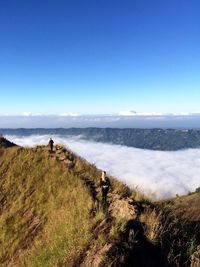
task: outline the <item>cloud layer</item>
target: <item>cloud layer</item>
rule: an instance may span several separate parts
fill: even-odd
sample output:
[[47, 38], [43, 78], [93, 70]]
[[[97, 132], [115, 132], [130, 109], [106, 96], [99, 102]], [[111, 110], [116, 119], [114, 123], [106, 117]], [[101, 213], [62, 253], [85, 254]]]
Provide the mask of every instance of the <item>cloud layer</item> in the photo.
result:
[[[133, 148], [129, 147], [84, 141], [79, 138], [68, 138], [55, 135], [56, 136], [50, 136], [54, 139], [55, 143], [61, 143], [69, 148], [90, 162], [95, 164], [98, 168], [106, 170], [111, 175], [125, 182], [132, 187], [136, 187], [145, 194], [151, 195], [157, 199], [162, 199], [175, 196], [177, 194], [182, 195], [194, 190], [200, 186], [200, 149], [192, 149], [173, 152], [153, 151]], [[5, 136], [10, 140], [20, 145], [27, 146], [33, 146], [37, 144], [47, 144], [50, 137], [46, 135], [40, 136], [35, 135], [33, 136], [20, 137], [14, 136]]]

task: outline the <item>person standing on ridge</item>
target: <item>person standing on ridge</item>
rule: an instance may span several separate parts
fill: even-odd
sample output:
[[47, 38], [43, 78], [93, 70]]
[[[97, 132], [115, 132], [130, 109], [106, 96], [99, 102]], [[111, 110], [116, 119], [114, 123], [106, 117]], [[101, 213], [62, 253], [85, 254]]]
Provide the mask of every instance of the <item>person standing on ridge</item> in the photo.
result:
[[102, 175], [100, 181], [100, 185], [102, 193], [102, 203], [104, 207], [107, 203], [107, 196], [110, 186], [111, 186], [109, 178], [106, 176], [106, 172], [104, 171], [102, 171]]
[[50, 153], [54, 152], [53, 151], [53, 146], [54, 142], [51, 137], [49, 141]]

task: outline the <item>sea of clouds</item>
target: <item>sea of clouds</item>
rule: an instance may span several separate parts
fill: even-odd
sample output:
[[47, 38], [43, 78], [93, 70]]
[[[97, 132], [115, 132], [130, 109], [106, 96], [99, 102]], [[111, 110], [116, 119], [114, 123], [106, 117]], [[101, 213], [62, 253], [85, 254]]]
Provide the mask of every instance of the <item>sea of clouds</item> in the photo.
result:
[[[131, 187], [137, 189], [147, 195], [155, 199], [164, 199], [172, 197], [177, 194], [182, 195], [194, 190], [200, 186], [200, 149], [191, 149], [172, 152], [160, 151], [154, 151], [134, 148], [123, 146], [81, 140], [81, 137], [64, 137], [55, 135], [50, 137], [52, 137], [56, 143], [63, 144], [79, 155], [86, 159], [88, 162], [93, 163], [99, 168], [107, 171], [108, 174], [116, 177], [124, 182]], [[7, 135], [6, 138], [19, 145], [26, 146], [31, 146], [47, 144], [49, 139], [48, 135], [16, 136], [11, 136]]]

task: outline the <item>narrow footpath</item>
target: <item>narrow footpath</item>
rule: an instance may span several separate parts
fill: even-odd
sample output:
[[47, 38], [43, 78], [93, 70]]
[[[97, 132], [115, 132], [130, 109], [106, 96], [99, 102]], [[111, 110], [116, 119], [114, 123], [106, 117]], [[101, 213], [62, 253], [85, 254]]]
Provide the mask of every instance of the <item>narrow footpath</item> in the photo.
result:
[[[75, 264], [74, 267], [104, 267], [108, 266], [119, 267], [131, 266], [146, 267], [154, 267], [169, 266], [164, 264], [164, 260], [160, 248], [150, 243], [144, 235], [143, 226], [138, 219], [142, 209], [141, 205], [133, 200], [133, 199], [126, 196], [123, 197], [119, 194], [115, 192], [110, 192], [108, 195], [108, 208], [104, 215], [104, 219], [97, 224], [93, 230], [94, 241], [90, 245], [81, 257]], [[93, 201], [93, 207], [90, 215], [95, 217], [98, 212], [102, 210], [101, 203], [98, 196], [99, 194], [99, 187], [98, 180], [87, 176], [84, 170], [77, 170], [76, 166], [77, 162], [77, 156], [62, 146], [58, 145], [55, 148], [55, 152], [50, 155], [55, 158], [67, 167], [69, 170], [73, 170], [80, 178], [88, 189]], [[121, 221], [123, 224], [123, 229], [119, 229], [117, 228]], [[116, 229], [119, 233], [111, 235], [110, 233]], [[99, 238], [100, 242], [96, 242]]]

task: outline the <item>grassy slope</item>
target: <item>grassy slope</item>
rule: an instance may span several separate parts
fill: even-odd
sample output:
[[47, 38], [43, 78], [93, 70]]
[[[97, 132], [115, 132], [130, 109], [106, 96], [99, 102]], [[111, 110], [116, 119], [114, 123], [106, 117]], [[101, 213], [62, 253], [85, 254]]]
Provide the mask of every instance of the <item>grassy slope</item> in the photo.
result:
[[[159, 207], [163, 214], [162, 223], [163, 228], [161, 236], [162, 240], [163, 248], [172, 266], [190, 266], [191, 262], [191, 256], [197, 249], [200, 244], [200, 193], [195, 193], [188, 195], [174, 198], [168, 201], [164, 201], [159, 203]], [[196, 267], [200, 265], [193, 265]]]
[[88, 244], [91, 238], [91, 232], [92, 222], [89, 216], [89, 212], [92, 205], [92, 201], [87, 189], [74, 173], [70, 171], [54, 158], [50, 157], [48, 151], [43, 148], [29, 149], [14, 147], [0, 151], [0, 191], [1, 189], [0, 201], [0, 266], [54, 266], [59, 263], [64, 265], [67, 261], [67, 266], [71, 266], [73, 262], [80, 254]]
[[175, 198], [169, 201], [166, 205], [167, 206], [172, 209], [177, 216], [179, 216], [188, 221], [195, 222], [200, 221], [200, 206], [199, 208], [200, 202], [200, 193], [194, 193], [186, 196], [178, 197]]
[[7, 139], [0, 135], [0, 147], [4, 147], [4, 148], [16, 146], [17, 145], [13, 143], [7, 140]]
[[[43, 148], [27, 149], [14, 147], [7, 149], [0, 149], [0, 189], [3, 193], [0, 197], [0, 266], [72, 266], [76, 261], [80, 262], [80, 256], [84, 256], [83, 251], [90, 246], [94, 253], [93, 258], [98, 257], [98, 251], [104, 251], [107, 245], [111, 245], [111, 250], [103, 253], [105, 257], [104, 266], [120, 266], [119, 260], [125, 261], [125, 266], [129, 266], [135, 252], [136, 264], [144, 258], [144, 253], [152, 254], [158, 247], [166, 259], [166, 266], [190, 266], [190, 257], [200, 243], [199, 233], [200, 227], [199, 221], [200, 207], [199, 202], [200, 194], [176, 198], [172, 200], [152, 204], [135, 192], [131, 193], [129, 189], [121, 183], [112, 179], [112, 193], [109, 197], [110, 204], [115, 203], [116, 193], [122, 201], [128, 196], [132, 198], [137, 211], [139, 211], [137, 220], [141, 223], [144, 230], [144, 240], [138, 240], [135, 244], [130, 244], [125, 240], [121, 240], [121, 234], [127, 221], [110, 218], [102, 224], [104, 218], [100, 212], [92, 219], [89, 215], [92, 205], [92, 200], [88, 191], [80, 178], [83, 176], [98, 185], [100, 174], [96, 167], [73, 155], [69, 151], [65, 152], [70, 159], [74, 158], [75, 166], [72, 170], [68, 170], [65, 166], [54, 157], [50, 157], [48, 151]], [[97, 221], [102, 229], [98, 230]]]

